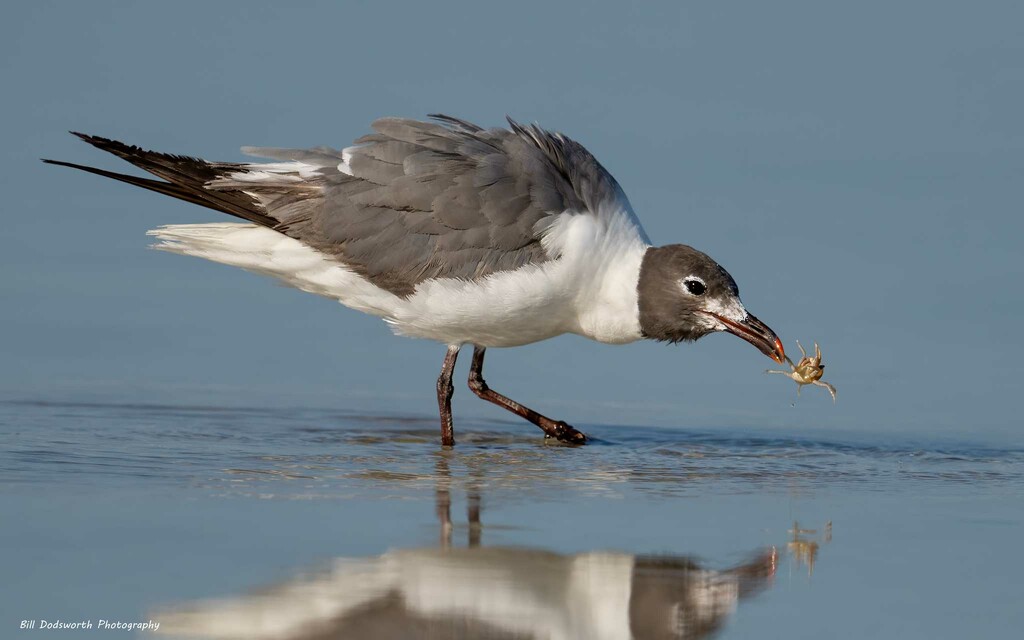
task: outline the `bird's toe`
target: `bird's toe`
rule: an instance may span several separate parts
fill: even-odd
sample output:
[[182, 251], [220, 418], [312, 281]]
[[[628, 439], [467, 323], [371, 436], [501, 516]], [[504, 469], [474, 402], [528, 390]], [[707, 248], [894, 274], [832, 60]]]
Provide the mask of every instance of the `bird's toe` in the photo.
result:
[[587, 440], [587, 436], [564, 421], [558, 421], [553, 423], [552, 427], [545, 437], [548, 439], [555, 439], [563, 443], [579, 445], [586, 444]]

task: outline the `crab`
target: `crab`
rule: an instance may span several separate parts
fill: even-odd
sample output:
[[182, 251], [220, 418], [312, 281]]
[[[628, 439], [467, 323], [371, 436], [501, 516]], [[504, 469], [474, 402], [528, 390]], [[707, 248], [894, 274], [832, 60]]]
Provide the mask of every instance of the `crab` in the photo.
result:
[[821, 362], [822, 358], [820, 347], [815, 342], [815, 357], [809, 357], [799, 341], [795, 341], [802, 354], [801, 360], [795, 365], [787, 355], [786, 360], [791, 367], [792, 371], [772, 370], [766, 370], [766, 373], [783, 374], [795, 381], [798, 385], [798, 397], [802, 386], [809, 384], [826, 388], [831, 395], [834, 402], [836, 401], [836, 390], [834, 386], [821, 380], [823, 374], [824, 366]]

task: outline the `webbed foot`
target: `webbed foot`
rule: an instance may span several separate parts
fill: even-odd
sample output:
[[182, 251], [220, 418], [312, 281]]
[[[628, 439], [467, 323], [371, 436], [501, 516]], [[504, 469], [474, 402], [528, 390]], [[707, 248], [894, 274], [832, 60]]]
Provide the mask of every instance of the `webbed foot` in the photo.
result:
[[587, 443], [587, 436], [570, 425], [563, 421], [553, 421], [553, 422], [545, 427], [545, 439], [555, 439], [561, 442], [569, 444], [582, 445]]

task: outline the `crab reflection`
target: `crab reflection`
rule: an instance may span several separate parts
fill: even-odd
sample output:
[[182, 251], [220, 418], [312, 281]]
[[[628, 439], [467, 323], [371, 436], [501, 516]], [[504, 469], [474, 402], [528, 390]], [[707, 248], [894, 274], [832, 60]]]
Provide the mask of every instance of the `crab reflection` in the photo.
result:
[[603, 551], [563, 554], [539, 549], [482, 547], [481, 502], [479, 491], [469, 487], [467, 547], [452, 546], [451, 498], [447, 483], [440, 483], [436, 493], [436, 508], [441, 531], [439, 547], [390, 551], [376, 558], [338, 559], [319, 572], [238, 597], [201, 601], [159, 613], [160, 632], [180, 637], [316, 640], [341, 639], [535, 639], [570, 640], [705, 638], [718, 631], [739, 602], [769, 585], [776, 571], [779, 557], [774, 547], [741, 564], [724, 570], [706, 569], [687, 556], [646, 556]]
[[[798, 522], [794, 522], [792, 527], [789, 531], [791, 538], [787, 544], [787, 548], [793, 561], [798, 568], [806, 564], [808, 577], [812, 576], [819, 549], [822, 544], [809, 537], [819, 532], [814, 529], [802, 529]], [[826, 544], [832, 541], [832, 522], [828, 520], [821, 535], [822, 542]]]

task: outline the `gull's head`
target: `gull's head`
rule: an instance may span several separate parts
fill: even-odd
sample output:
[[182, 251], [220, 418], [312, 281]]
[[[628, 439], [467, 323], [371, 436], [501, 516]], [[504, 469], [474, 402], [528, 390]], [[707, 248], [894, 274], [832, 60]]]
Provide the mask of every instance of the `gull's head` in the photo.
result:
[[782, 343], [772, 330], [745, 309], [740, 299], [736, 282], [726, 270], [704, 253], [685, 245], [667, 245], [648, 249], [643, 258], [638, 285], [638, 296], [641, 330], [646, 338], [670, 342], [691, 341], [713, 332], [724, 331], [731, 333], [751, 343], [767, 356], [780, 363], [786, 359]]

